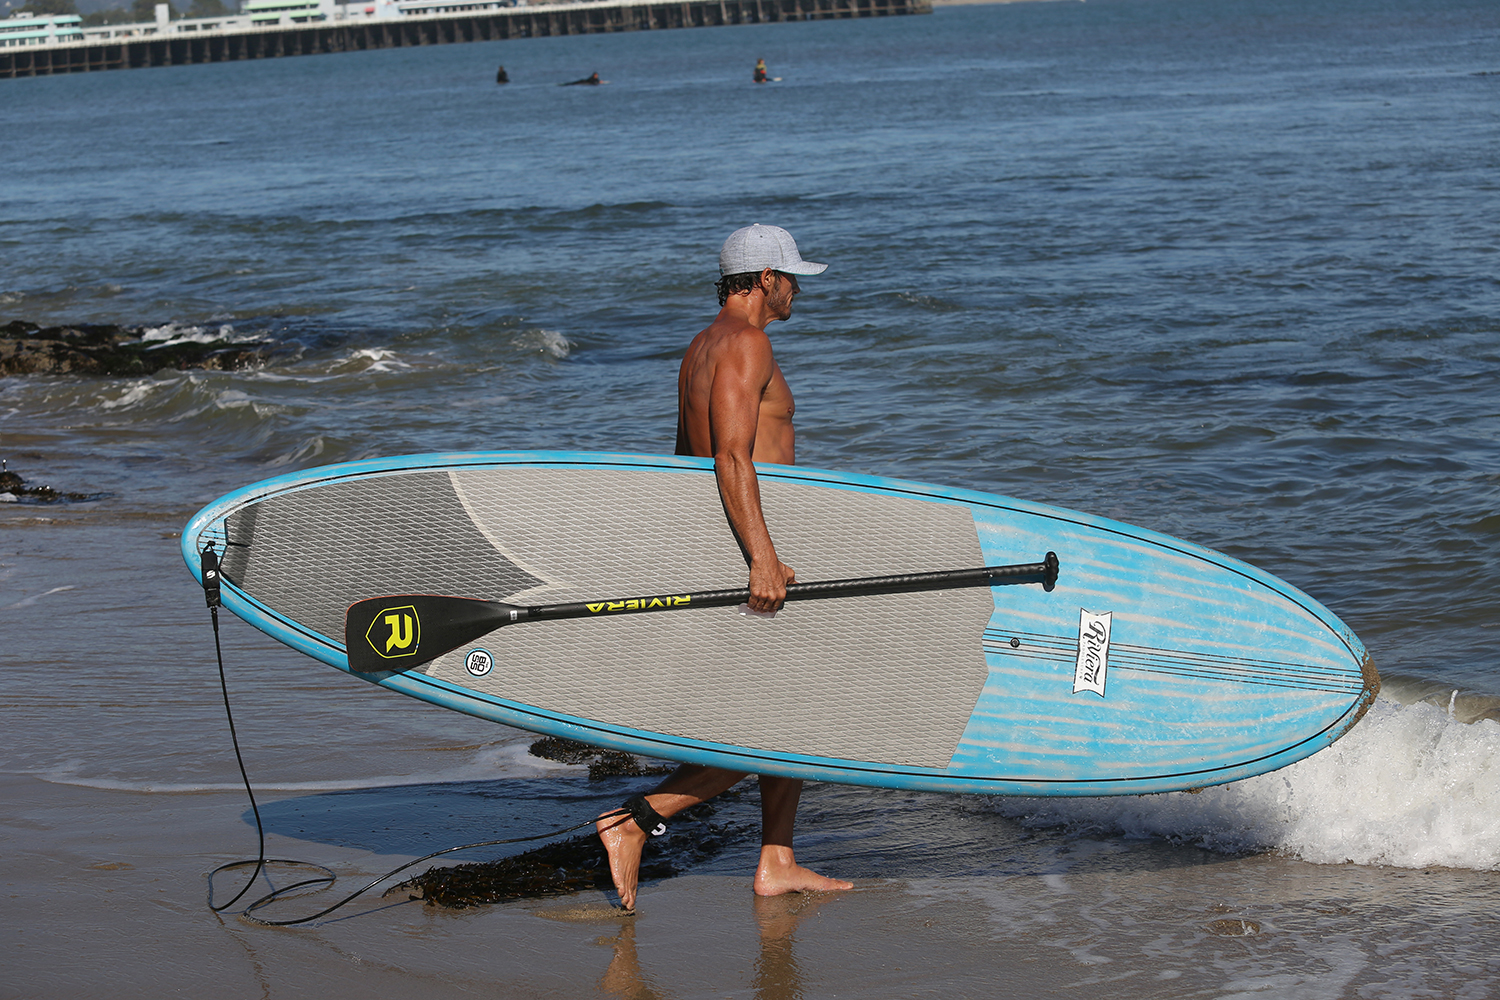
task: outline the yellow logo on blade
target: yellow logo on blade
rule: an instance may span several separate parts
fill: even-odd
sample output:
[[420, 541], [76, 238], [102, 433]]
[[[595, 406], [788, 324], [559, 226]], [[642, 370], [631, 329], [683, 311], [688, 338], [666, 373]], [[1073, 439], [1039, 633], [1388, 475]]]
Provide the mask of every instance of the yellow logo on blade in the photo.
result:
[[409, 605], [382, 610], [377, 614], [366, 632], [366, 640], [374, 652], [383, 658], [392, 659], [415, 655], [420, 642], [420, 623], [415, 607]]

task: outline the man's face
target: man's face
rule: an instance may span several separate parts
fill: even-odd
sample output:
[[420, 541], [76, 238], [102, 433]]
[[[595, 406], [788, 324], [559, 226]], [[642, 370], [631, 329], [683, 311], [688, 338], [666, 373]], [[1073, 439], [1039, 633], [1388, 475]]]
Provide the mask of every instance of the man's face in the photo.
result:
[[766, 292], [766, 301], [774, 316], [782, 321], [790, 318], [794, 297], [801, 291], [796, 276], [773, 270], [770, 273], [770, 283], [762, 282]]

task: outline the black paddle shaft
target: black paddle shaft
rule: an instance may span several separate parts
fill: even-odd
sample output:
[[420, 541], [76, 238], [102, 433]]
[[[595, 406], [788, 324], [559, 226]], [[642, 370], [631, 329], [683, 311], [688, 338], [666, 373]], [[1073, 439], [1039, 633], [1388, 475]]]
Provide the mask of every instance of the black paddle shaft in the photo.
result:
[[[883, 593], [903, 593], [984, 585], [1040, 582], [1050, 590], [1057, 578], [1059, 566], [1055, 553], [1048, 552], [1044, 562], [955, 570], [790, 584], [786, 591], [786, 601], [822, 598], [862, 596]], [[534, 621], [597, 617], [612, 614], [662, 611], [682, 608], [735, 606], [747, 602], [751, 593], [748, 588], [693, 593], [527, 607], [515, 621]]]
[[[529, 621], [544, 621], [738, 605], [749, 600], [748, 588], [681, 594], [670, 594], [536, 606], [520, 606], [476, 599], [430, 595], [390, 595], [355, 602], [346, 612], [345, 644], [351, 671], [364, 672], [411, 669], [506, 625]], [[1039, 563], [994, 566], [971, 569], [791, 584], [787, 589], [787, 601], [910, 592], [983, 585], [1041, 583], [1050, 592], [1059, 576], [1059, 561], [1052, 551]]]

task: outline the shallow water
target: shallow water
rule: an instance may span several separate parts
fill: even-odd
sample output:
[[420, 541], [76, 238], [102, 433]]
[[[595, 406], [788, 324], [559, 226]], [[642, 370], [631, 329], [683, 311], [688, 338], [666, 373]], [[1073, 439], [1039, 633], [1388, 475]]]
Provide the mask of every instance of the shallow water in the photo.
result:
[[[367, 961], [370, 991], [418, 993], [457, 969], [518, 996], [637, 989], [622, 968], [662, 995], [831, 995], [854, 984], [869, 995], [978, 994], [993, 980], [1107, 996], [1484, 996], [1500, 989], [1499, 883], [1500, 675], [1493, 596], [1500, 560], [1500, 280], [1496, 279], [1500, 15], [1486, 2], [1112, 0], [945, 8], [928, 17], [532, 40], [6, 82], [0, 116], [9, 164], [0, 194], [0, 321], [148, 323], [159, 340], [221, 336], [275, 345], [274, 361], [254, 372], [0, 379], [0, 456], [33, 484], [111, 496], [89, 504], [0, 504], [0, 611], [9, 671], [0, 770], [19, 792], [3, 812], [17, 850], [2, 862], [14, 925], [30, 892], [50, 893], [140, 985], [211, 987], [185, 964], [154, 980], [145, 957], [186, 933], [194, 962], [281, 996]], [[452, 919], [383, 909], [307, 939], [201, 926], [201, 873], [253, 845], [218, 702], [206, 616], [173, 535], [202, 503], [289, 468], [374, 455], [486, 448], [672, 449], [676, 360], [713, 311], [714, 252], [725, 233], [752, 220], [786, 225], [828, 273], [805, 282], [793, 320], [770, 331], [798, 400], [799, 462], [1013, 494], [1144, 524], [1245, 558], [1308, 591], [1355, 628], [1383, 673], [1386, 695], [1354, 734], [1303, 765], [1201, 794], [1056, 803], [816, 790], [805, 811], [799, 854], [862, 888], [807, 915], [750, 912], [743, 850], [647, 889], [643, 923], [599, 949], [528, 902]], [[245, 753], [284, 855], [379, 870], [496, 824], [529, 832], [620, 795], [525, 754], [529, 736], [401, 700], [283, 650], [231, 619], [223, 633]], [[111, 888], [170, 897], [171, 920], [144, 923], [149, 948], [109, 950], [148, 909], [117, 903], [90, 917], [117, 843], [135, 867]], [[955, 928], [918, 974], [874, 971], [915, 945], [926, 907]], [[66, 995], [55, 949], [13, 952], [28, 996]], [[485, 966], [467, 951], [486, 926], [518, 934], [530, 947]], [[220, 950], [231, 937], [280, 973], [258, 980]], [[785, 81], [758, 89], [747, 82], [757, 56]], [[1256, 922], [1248, 938], [1207, 929], [1215, 920]], [[596, 68], [609, 87], [556, 88]], [[527, 956], [582, 962], [566, 976]]]

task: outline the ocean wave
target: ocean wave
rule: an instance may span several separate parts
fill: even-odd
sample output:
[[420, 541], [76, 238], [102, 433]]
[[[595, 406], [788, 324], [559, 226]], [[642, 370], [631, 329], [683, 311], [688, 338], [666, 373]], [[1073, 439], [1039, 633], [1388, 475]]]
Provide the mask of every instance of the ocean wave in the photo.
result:
[[1466, 725], [1449, 709], [1422, 702], [1404, 705], [1382, 696], [1349, 735], [1310, 758], [1275, 772], [1195, 792], [1095, 799], [1000, 799], [996, 810], [1033, 828], [1055, 827], [1144, 838], [1161, 838], [1227, 853], [1272, 850], [1313, 863], [1379, 865], [1407, 868], [1445, 867], [1500, 871], [1500, 829], [1492, 820], [1500, 811], [1500, 723], [1488, 719]]
[[[586, 766], [564, 764], [529, 755], [530, 737], [523, 742], [507, 743], [481, 748], [471, 755], [466, 753], [450, 766], [404, 773], [320, 780], [251, 780], [256, 793], [309, 794], [367, 789], [468, 783], [501, 779], [532, 778], [571, 772], [586, 773]], [[63, 768], [32, 773], [34, 777], [51, 784], [142, 794], [186, 794], [242, 792], [245, 786], [239, 781], [175, 781], [168, 779], [115, 777], [81, 774], [76, 763]], [[446, 748], [433, 748], [434, 753]]]
[[187, 343], [209, 344], [218, 342], [239, 343], [255, 343], [271, 339], [262, 333], [240, 333], [231, 324], [221, 324], [216, 327], [208, 327], [172, 321], [157, 327], [148, 327], [141, 332], [141, 341], [152, 345], [153, 349]]
[[560, 332], [541, 328], [532, 328], [522, 332], [510, 340], [512, 345], [522, 350], [541, 353], [560, 360], [568, 357], [575, 345]]

